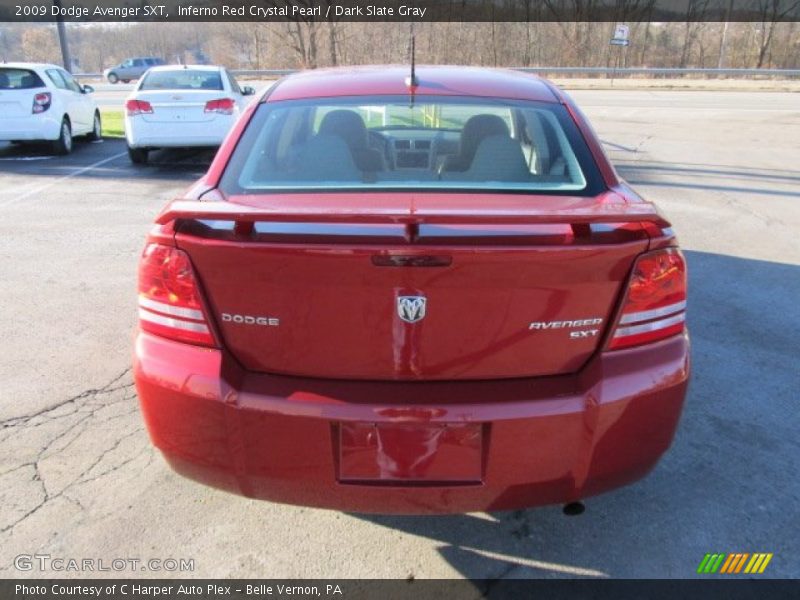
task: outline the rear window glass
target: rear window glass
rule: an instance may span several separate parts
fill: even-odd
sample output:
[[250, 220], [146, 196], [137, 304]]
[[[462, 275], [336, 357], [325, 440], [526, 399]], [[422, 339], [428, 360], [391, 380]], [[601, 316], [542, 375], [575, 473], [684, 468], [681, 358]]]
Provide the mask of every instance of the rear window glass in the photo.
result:
[[149, 71], [140, 85], [140, 90], [159, 90], [163, 89], [170, 90], [223, 90], [222, 80], [218, 71], [214, 71], [183, 69], [177, 69], [173, 71]]
[[565, 109], [559, 104], [480, 98], [417, 96], [412, 103], [407, 96], [331, 98], [261, 104], [233, 154], [221, 183], [226, 193], [261, 193], [272, 190], [408, 189], [481, 190], [594, 195], [603, 187], [598, 171], [579, 131]]
[[10, 90], [17, 89], [29, 89], [45, 87], [45, 85], [41, 78], [33, 71], [25, 69], [7, 68], [0, 67], [0, 89]]

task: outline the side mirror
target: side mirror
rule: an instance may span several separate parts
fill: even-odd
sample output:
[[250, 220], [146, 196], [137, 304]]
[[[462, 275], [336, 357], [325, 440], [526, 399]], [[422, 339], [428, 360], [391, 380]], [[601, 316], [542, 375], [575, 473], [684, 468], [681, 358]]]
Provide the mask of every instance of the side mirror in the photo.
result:
[[81, 89], [82, 89], [82, 92], [86, 94], [93, 93], [95, 90], [92, 86], [88, 85], [83, 85]]
[[242, 94], [243, 96], [247, 96], [254, 95], [256, 90], [252, 87], [248, 86], [244, 86], [242, 89]]

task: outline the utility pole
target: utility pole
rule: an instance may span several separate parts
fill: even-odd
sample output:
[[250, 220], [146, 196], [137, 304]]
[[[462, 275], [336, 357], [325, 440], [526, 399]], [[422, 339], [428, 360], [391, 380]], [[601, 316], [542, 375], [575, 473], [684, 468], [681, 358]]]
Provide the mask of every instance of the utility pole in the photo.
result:
[[58, 10], [56, 21], [61, 52], [62, 56], [62, 60], [64, 67], [68, 72], [72, 73], [72, 62], [69, 50], [65, 27], [64, 21], [61, 15], [61, 0], [53, 0], [53, 4]]

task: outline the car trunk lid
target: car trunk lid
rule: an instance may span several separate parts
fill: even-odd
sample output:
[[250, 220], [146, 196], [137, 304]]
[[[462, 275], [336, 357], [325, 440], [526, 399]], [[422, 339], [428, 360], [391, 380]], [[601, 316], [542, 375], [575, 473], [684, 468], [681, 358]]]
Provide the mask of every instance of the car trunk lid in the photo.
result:
[[[578, 370], [599, 346], [634, 258], [648, 247], [640, 222], [665, 224], [651, 204], [628, 204], [612, 193], [599, 198], [393, 194], [236, 196], [228, 202], [175, 202], [159, 217], [160, 222], [176, 221], [178, 246], [190, 255], [225, 347], [249, 370], [305, 376], [368, 379], [483, 379], [565, 374]], [[624, 224], [631, 236], [603, 241], [590, 231], [598, 223]]]
[[0, 90], [0, 119], [12, 119], [30, 116], [32, 113], [34, 90]]
[[222, 90], [156, 90], [138, 92], [135, 96], [136, 100], [148, 102], [152, 107], [152, 113], [142, 113], [142, 119], [147, 122], [180, 124], [185, 123], [198, 123], [212, 121], [217, 115], [213, 112], [205, 112], [206, 104], [210, 101], [226, 97], [226, 93]]

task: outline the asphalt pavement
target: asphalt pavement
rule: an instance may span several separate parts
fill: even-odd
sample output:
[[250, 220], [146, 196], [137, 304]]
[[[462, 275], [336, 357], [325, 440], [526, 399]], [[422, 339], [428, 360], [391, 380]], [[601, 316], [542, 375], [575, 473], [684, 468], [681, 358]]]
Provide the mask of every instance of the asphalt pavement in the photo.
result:
[[[80, 558], [194, 559], [194, 572], [127, 571], [124, 576], [283, 577], [691, 577], [706, 552], [774, 552], [764, 577], [800, 577], [798, 400], [800, 385], [800, 143], [800, 102], [796, 93], [577, 91], [571, 93], [585, 110], [622, 174], [672, 220], [688, 259], [691, 286], [688, 316], [693, 345], [694, 376], [675, 444], [652, 474], [637, 484], [587, 501], [584, 515], [567, 518], [557, 506], [512, 512], [429, 517], [364, 516], [249, 500], [201, 486], [172, 473], [149, 442], [140, 417], [130, 374], [132, 332], [136, 321], [136, 265], [145, 235], [159, 209], [205, 170], [209, 153], [161, 152], [150, 166], [132, 167], [121, 140], [77, 144], [71, 157], [51, 157], [39, 149], [0, 147], [0, 317], [3, 346], [0, 371], [0, 577], [38, 577], [64, 574], [51, 570], [17, 571], [13, 559], [21, 553]], [[94, 571], [69, 576], [120, 575]]]

